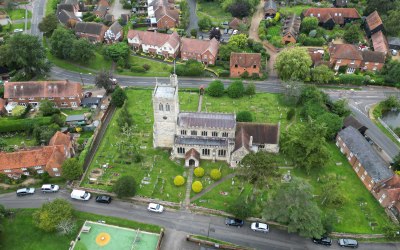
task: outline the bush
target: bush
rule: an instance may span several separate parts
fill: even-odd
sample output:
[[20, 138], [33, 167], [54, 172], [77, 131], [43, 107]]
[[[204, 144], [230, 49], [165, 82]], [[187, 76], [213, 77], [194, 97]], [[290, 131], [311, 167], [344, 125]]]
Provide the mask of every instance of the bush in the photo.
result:
[[208, 86], [206, 90], [206, 93], [211, 96], [215, 97], [219, 97], [223, 96], [224, 92], [224, 87], [223, 83], [219, 80], [213, 80]]
[[190, 32], [191, 36], [196, 37], [197, 37], [197, 30], [196, 29], [192, 29]]
[[221, 171], [218, 169], [212, 169], [210, 175], [213, 180], [215, 180], [215, 181], [220, 179], [222, 175]]
[[[247, 95], [251, 96], [256, 94], [256, 87], [254, 83], [249, 83], [246, 88], [245, 93]], [[254, 74], [257, 75], [257, 79], [258, 78], [258, 74]]]
[[197, 181], [193, 182], [192, 186], [192, 190], [196, 193], [198, 193], [202, 191], [203, 187], [202, 183], [200, 181]]
[[146, 72], [145, 68], [141, 66], [132, 66], [130, 70], [131, 70], [131, 72], [143, 73]]
[[228, 70], [223, 70], [219, 73], [219, 77], [229, 77], [230, 75], [230, 71]]
[[204, 168], [200, 167], [198, 167], [194, 169], [194, 172], [195, 176], [200, 178], [204, 176], [205, 172]]
[[242, 82], [243, 81], [237, 80], [230, 84], [228, 88], [227, 89], [227, 93], [230, 98], [239, 98], [243, 96], [245, 91], [244, 86]]
[[1, 119], [0, 126], [0, 133], [14, 132], [19, 131], [24, 131], [29, 132], [33, 129], [33, 125], [36, 124], [40, 126], [50, 124], [51, 117], [37, 117], [37, 118], [25, 119]]
[[291, 108], [287, 114], [287, 117], [286, 117], [288, 121], [292, 120], [292, 119], [295, 115], [295, 109], [293, 108]]
[[361, 85], [364, 84], [364, 76], [360, 75], [350, 74], [344, 74], [339, 76], [339, 82], [342, 84]]
[[176, 74], [179, 76], [199, 76], [203, 73], [204, 67], [204, 66], [202, 63], [195, 60], [189, 59], [186, 63], [182, 65], [182, 64], [176, 66]]
[[127, 197], [131, 197], [135, 195], [136, 193], [136, 183], [135, 179], [131, 176], [122, 176], [117, 180], [112, 189], [113, 192], [116, 193], [118, 198]]
[[148, 64], [143, 64], [143, 66], [142, 66], [145, 71], [147, 71], [152, 67]]
[[174, 180], [174, 185], [176, 186], [180, 186], [184, 185], [185, 181], [184, 177], [180, 175], [179, 175], [175, 177]]
[[251, 122], [253, 121], [251, 112], [247, 111], [242, 111], [238, 113], [236, 117], [236, 121], [239, 122]]

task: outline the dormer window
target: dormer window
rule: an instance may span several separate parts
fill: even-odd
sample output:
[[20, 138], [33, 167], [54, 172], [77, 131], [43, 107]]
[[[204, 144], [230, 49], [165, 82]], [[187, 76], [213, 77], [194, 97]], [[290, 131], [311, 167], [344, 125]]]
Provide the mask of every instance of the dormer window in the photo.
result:
[[317, 16], [320, 17], [320, 13], [318, 13]]

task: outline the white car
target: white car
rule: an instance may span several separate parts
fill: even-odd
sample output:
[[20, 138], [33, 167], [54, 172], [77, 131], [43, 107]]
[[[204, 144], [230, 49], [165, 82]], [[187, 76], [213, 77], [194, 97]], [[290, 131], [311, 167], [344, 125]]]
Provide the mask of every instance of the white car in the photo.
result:
[[59, 187], [58, 185], [50, 184], [44, 184], [41, 189], [42, 192], [45, 193], [53, 193], [59, 191]]
[[164, 209], [164, 207], [162, 205], [154, 203], [150, 203], [148, 206], [147, 210], [153, 212], [162, 213]]
[[23, 189], [18, 189], [16, 192], [17, 196], [23, 196], [33, 194], [35, 193], [35, 188], [21, 188]]
[[268, 225], [264, 223], [255, 222], [251, 224], [251, 229], [254, 231], [262, 232], [266, 233], [269, 232], [269, 227]]

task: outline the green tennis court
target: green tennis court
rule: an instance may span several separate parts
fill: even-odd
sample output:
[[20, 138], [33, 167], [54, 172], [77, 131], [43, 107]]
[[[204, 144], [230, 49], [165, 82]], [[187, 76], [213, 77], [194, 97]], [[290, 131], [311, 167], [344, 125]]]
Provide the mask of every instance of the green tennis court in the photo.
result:
[[75, 242], [76, 242], [72, 250], [93, 250], [97, 249], [112, 250], [155, 250], [160, 236], [159, 234], [150, 233], [141, 231], [94, 222], [86, 221], [83, 226]]

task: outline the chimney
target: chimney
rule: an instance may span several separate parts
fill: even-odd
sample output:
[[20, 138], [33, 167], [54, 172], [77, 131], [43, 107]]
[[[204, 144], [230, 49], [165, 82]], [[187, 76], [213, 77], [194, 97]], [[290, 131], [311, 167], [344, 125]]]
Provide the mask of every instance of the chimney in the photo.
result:
[[252, 147], [253, 141], [253, 136], [250, 136], [249, 143], [249, 147]]

